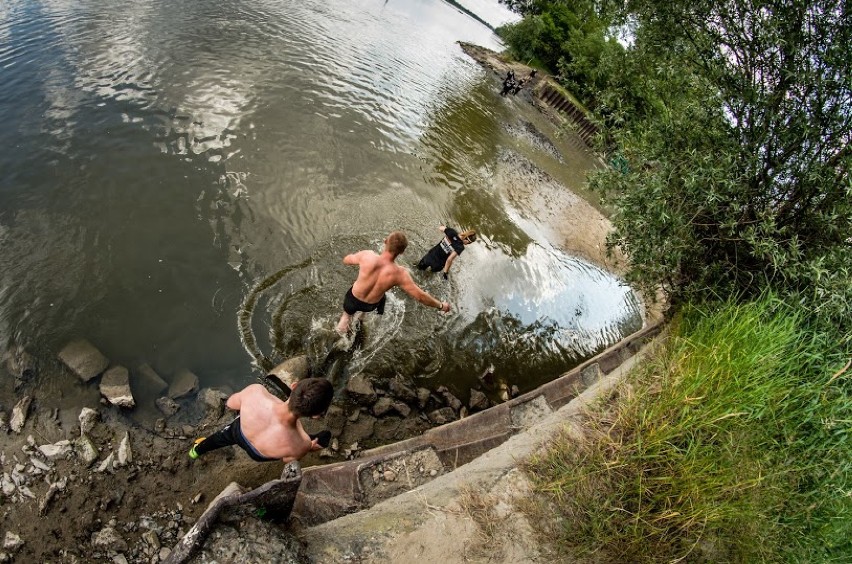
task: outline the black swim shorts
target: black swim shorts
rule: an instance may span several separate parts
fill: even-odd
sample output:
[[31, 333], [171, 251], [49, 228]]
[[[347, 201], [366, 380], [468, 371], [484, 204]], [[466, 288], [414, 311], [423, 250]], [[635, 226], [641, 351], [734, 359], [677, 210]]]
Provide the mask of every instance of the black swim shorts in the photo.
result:
[[376, 311], [379, 315], [383, 314], [386, 301], [386, 296], [383, 296], [379, 302], [375, 304], [370, 304], [362, 301], [355, 297], [350, 286], [345, 296], [343, 303], [343, 309], [347, 314], [352, 315], [359, 311], [368, 312]]

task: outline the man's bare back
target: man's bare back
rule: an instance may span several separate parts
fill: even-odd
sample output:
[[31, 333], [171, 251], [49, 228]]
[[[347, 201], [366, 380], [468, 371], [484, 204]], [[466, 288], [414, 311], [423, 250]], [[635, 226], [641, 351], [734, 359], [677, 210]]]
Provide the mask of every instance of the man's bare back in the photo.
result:
[[[228, 398], [227, 407], [240, 411], [241, 430], [245, 438], [263, 455], [270, 458], [282, 459], [286, 462], [299, 459], [312, 449], [312, 441], [296, 417], [292, 416], [285, 402], [271, 394], [261, 384], [253, 384]], [[243, 405], [250, 407], [250, 409], [242, 410]]]
[[307, 378], [291, 384], [291, 393], [287, 400], [283, 401], [270, 393], [260, 384], [253, 384], [230, 396], [227, 401], [227, 407], [240, 413], [231, 423], [209, 436], [196, 439], [189, 453], [189, 457], [194, 460], [208, 452], [224, 447], [236, 445], [243, 449], [254, 460], [261, 462], [282, 460], [286, 462], [298, 460], [310, 451], [319, 449], [320, 439], [325, 434], [324, 440], [330, 439], [330, 433], [325, 431], [316, 435], [316, 440], [307, 434], [299, 421], [300, 416], [318, 418], [329, 408], [335, 391], [330, 382], [323, 378]]
[[344, 312], [337, 327], [339, 333], [343, 334], [348, 333], [351, 317], [356, 315], [360, 316], [364, 312], [377, 310], [379, 314], [383, 314], [385, 295], [388, 290], [397, 286], [422, 304], [447, 312], [451, 311], [449, 303], [441, 302], [420, 288], [413, 280], [408, 270], [395, 263], [395, 259], [406, 249], [407, 240], [402, 232], [394, 231], [386, 238], [383, 252], [378, 254], [370, 250], [364, 250], [344, 257], [343, 262], [348, 265], [357, 265], [359, 269], [358, 277], [344, 300]]

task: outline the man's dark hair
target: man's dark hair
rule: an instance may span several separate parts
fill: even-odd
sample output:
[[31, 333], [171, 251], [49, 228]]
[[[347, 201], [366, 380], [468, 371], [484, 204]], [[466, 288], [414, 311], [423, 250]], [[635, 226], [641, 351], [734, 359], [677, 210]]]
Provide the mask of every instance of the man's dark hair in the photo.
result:
[[292, 412], [298, 416], [303, 417], [310, 417], [324, 414], [330, 405], [334, 394], [334, 390], [332, 385], [326, 378], [307, 378], [299, 381], [295, 386], [289, 399], [289, 407]]

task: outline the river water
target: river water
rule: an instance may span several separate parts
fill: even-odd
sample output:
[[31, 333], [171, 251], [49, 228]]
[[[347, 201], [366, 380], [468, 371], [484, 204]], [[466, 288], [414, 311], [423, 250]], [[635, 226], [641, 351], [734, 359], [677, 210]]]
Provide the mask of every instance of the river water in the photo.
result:
[[[55, 354], [70, 338], [87, 337], [115, 363], [132, 368], [145, 361], [166, 377], [185, 366], [200, 376], [202, 385], [240, 387], [260, 374], [259, 365], [306, 353], [337, 382], [361, 372], [380, 378], [401, 374], [431, 388], [444, 383], [463, 395], [487, 366], [523, 390], [544, 382], [642, 326], [640, 311], [632, 292], [613, 276], [559, 250], [519, 218], [495, 177], [503, 155], [520, 153], [575, 190], [594, 160], [574, 139], [558, 138], [559, 158], [510, 133], [523, 103], [498, 97], [495, 80], [459, 49], [458, 39], [499, 50], [498, 40], [487, 28], [440, 0], [385, 1], [162, 0], [118, 1], [4, 0], [0, 6], [0, 342], [22, 343], [41, 360], [45, 389], [63, 391], [71, 380], [56, 367]], [[330, 334], [356, 270], [341, 263], [343, 255], [365, 248], [378, 249], [389, 230], [405, 229], [411, 242], [402, 262], [413, 262], [439, 239], [438, 224], [477, 228], [483, 236], [456, 261], [449, 282], [415, 273], [423, 288], [456, 307], [450, 316], [423, 307], [401, 293], [392, 293], [384, 317], [368, 316], [362, 340], [353, 352], [329, 355]]]

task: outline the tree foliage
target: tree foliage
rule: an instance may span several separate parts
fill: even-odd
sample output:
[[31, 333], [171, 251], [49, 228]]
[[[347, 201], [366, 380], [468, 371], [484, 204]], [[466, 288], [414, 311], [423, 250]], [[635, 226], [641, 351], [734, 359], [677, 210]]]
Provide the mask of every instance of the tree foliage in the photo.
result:
[[601, 85], [602, 76], [598, 71], [598, 64], [608, 50], [624, 51], [616, 39], [608, 34], [612, 21], [612, 12], [604, 9], [604, 5], [588, 0], [541, 0], [519, 1], [508, 0], [503, 2], [515, 11], [525, 16], [522, 21], [498, 28], [498, 33], [510, 47], [514, 56], [519, 60], [530, 61], [534, 60], [543, 65], [552, 72], [558, 73], [563, 83], [578, 95], [593, 100], [593, 94]]
[[[634, 40], [629, 49], [602, 49], [592, 64], [578, 64], [596, 41], [562, 41], [559, 68], [576, 69], [574, 80], [590, 76], [592, 106], [605, 134], [604, 148], [616, 152], [619, 165], [594, 174], [590, 182], [607, 196], [615, 212], [616, 233], [611, 242], [627, 251], [633, 263], [632, 281], [651, 289], [661, 284], [675, 302], [704, 294], [757, 293], [768, 285], [809, 303], [827, 320], [848, 326], [852, 302], [849, 265], [852, 260], [852, 182], [850, 178], [852, 123], [852, 22], [846, 0], [631, 0], [604, 21], [635, 21]], [[544, 19], [549, 9], [543, 2], [529, 2], [535, 8], [525, 19]]]

